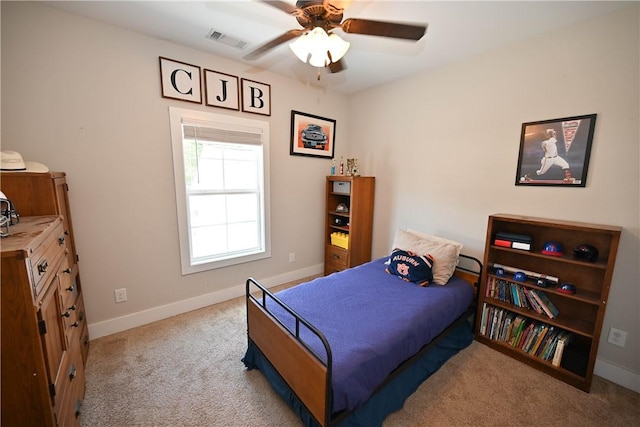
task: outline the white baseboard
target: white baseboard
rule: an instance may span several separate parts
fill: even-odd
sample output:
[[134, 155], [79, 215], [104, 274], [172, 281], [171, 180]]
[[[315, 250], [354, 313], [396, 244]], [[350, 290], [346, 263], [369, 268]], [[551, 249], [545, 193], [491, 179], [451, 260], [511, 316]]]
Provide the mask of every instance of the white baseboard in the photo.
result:
[[[167, 318], [245, 295], [245, 283], [200, 296], [157, 307], [96, 323], [88, 324], [90, 339], [95, 339]], [[263, 285], [269, 288], [293, 281], [319, 274], [324, 271], [324, 264], [319, 264], [314, 266], [267, 278], [255, 278]]]
[[596, 359], [594, 370], [594, 374], [599, 376], [628, 389], [640, 393], [640, 374], [633, 372], [602, 359]]

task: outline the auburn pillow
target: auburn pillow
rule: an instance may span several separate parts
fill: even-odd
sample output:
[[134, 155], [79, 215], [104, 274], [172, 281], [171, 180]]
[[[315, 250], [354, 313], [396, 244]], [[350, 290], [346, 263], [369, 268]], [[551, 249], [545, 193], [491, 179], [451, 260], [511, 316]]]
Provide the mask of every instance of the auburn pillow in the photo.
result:
[[427, 286], [433, 281], [433, 258], [430, 254], [424, 255], [417, 255], [413, 252], [400, 249], [394, 249], [390, 256], [386, 270], [387, 273], [394, 275], [406, 281], [413, 282], [421, 286]]

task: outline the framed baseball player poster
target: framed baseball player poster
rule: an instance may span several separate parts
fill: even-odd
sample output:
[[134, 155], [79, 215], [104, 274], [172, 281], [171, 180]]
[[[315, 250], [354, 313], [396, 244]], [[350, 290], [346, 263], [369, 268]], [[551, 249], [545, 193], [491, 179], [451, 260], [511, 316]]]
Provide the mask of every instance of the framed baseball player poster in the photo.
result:
[[519, 154], [515, 184], [530, 186], [552, 186], [585, 187], [596, 118], [596, 114], [586, 115], [524, 123], [522, 125]]

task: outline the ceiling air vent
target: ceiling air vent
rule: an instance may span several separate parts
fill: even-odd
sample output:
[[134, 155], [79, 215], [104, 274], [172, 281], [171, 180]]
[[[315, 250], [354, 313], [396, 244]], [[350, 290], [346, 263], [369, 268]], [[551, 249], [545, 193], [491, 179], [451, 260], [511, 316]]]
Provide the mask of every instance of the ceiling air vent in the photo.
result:
[[244, 49], [248, 44], [248, 42], [239, 39], [232, 36], [227, 35], [213, 29], [211, 29], [206, 37], [213, 40], [231, 47], [238, 49]]

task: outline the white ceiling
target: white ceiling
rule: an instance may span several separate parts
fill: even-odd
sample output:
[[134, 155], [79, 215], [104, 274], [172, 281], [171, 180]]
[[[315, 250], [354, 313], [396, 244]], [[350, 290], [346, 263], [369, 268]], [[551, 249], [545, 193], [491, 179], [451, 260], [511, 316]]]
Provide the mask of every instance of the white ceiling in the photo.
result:
[[[340, 30], [335, 31], [352, 44], [344, 59], [347, 69], [341, 73], [331, 74], [322, 69], [320, 82], [317, 80], [318, 70], [299, 61], [284, 43], [257, 60], [247, 61], [241, 58], [257, 47], [291, 29], [301, 28], [295, 18], [275, 8], [255, 0], [216, 1], [207, 2], [191, 1], [51, 1], [43, 2], [52, 7], [147, 35], [181, 44], [247, 65], [247, 72], [264, 69], [335, 91], [351, 94], [405, 76], [465, 58], [555, 29], [610, 12], [626, 3], [613, 1], [444, 1], [335, 0], [331, 3], [345, 5], [344, 19], [351, 17], [366, 19], [429, 24], [426, 35], [417, 42], [354, 34], [345, 34]], [[227, 35], [248, 42], [247, 48], [240, 50], [205, 38], [212, 28]], [[295, 0], [284, 0], [293, 5]]]

